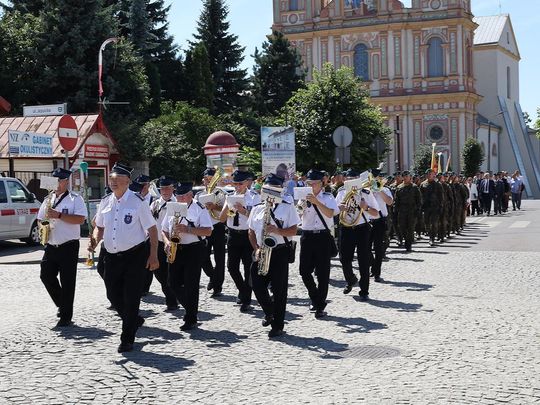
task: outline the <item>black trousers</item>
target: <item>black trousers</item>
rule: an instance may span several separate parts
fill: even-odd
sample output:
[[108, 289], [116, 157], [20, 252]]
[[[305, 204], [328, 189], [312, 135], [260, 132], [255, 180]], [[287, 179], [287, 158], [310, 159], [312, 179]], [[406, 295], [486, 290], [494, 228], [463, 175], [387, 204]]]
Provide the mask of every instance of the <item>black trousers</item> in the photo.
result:
[[[145, 275], [145, 276], [142, 287], [142, 294], [145, 295], [150, 291], [150, 289], [154, 276], [154, 272], [150, 271], [148, 271]], [[150, 243], [149, 239], [146, 240], [146, 245], [147, 251], [149, 254], [150, 248]]]
[[521, 204], [521, 198], [522, 194], [520, 193], [512, 193], [512, 204], [514, 211], [516, 208], [520, 210]]
[[60, 319], [71, 321], [73, 313], [73, 305], [75, 292], [77, 268], [79, 248], [79, 240], [73, 240], [56, 247], [50, 245], [46, 245], [44, 254], [41, 263], [41, 268], [40, 277], [43, 283], [54, 303], [60, 309]]
[[197, 322], [199, 295], [200, 280], [202, 267], [202, 263], [204, 259], [205, 245], [204, 240], [187, 245], [179, 245], [174, 263], [169, 265], [169, 286], [174, 293], [178, 301], [185, 309], [184, 321], [187, 323], [193, 323]]
[[[288, 286], [288, 273], [289, 269], [288, 256], [288, 251], [286, 245], [281, 245], [272, 250], [270, 262], [270, 270], [266, 276], [260, 276], [258, 273], [258, 262], [253, 262], [251, 268], [251, 274], [254, 294], [267, 317], [274, 317], [271, 325], [273, 329], [283, 330], [285, 317]], [[268, 287], [271, 282], [273, 297], [273, 302], [270, 298]]]
[[491, 204], [492, 198], [490, 194], [488, 193], [481, 193], [482, 209], [482, 210], [488, 214], [490, 213], [491, 209]]
[[494, 213], [496, 214], [500, 214], [502, 213], [503, 201], [503, 196], [501, 195], [496, 195], [494, 198]]
[[386, 229], [386, 217], [382, 217], [377, 219], [372, 222], [371, 236], [371, 240], [374, 251], [374, 256], [371, 263], [371, 272], [374, 277], [380, 277], [381, 273], [382, 262], [384, 255], [386, 247], [385, 239]]
[[[312, 303], [316, 310], [324, 310], [327, 304], [326, 300], [328, 292], [330, 269], [331, 254], [330, 237], [328, 232], [322, 232], [317, 234], [303, 233], [300, 239], [300, 252], [299, 271]], [[313, 275], [314, 271], [317, 278], [317, 285], [315, 282]]]
[[174, 292], [169, 286], [169, 282], [168, 278], [169, 270], [168, 271], [169, 264], [167, 261], [167, 255], [165, 251], [165, 246], [163, 242], [158, 242], [158, 252], [159, 268], [153, 272], [160, 285], [165, 298], [165, 300], [167, 307], [173, 307], [177, 306], [177, 300]]
[[479, 206], [479, 200], [471, 200], [471, 215], [479, 215], [481, 214], [481, 210]]
[[356, 251], [360, 275], [360, 279], [359, 283], [361, 295], [369, 295], [369, 280], [370, 276], [369, 272], [371, 261], [371, 251], [370, 246], [371, 228], [370, 224], [362, 224], [362, 225], [350, 228], [343, 227], [342, 232], [342, 237], [340, 253], [340, 259], [342, 266], [344, 276], [348, 284], [353, 285], [357, 279], [353, 271], [353, 267], [352, 263], [354, 258], [355, 251]]
[[[227, 245], [228, 255], [227, 265], [228, 271], [236, 286], [239, 292], [239, 297], [243, 304], [251, 304], [252, 291], [250, 279], [250, 271], [252, 260], [253, 249], [249, 241], [248, 232], [240, 232], [230, 231], [229, 237]], [[240, 262], [242, 262], [244, 271], [244, 277], [240, 272]]]
[[105, 258], [105, 282], [107, 290], [107, 296], [109, 300], [118, 312], [122, 320], [122, 327], [121, 342], [133, 344], [136, 333], [142, 286], [146, 275], [147, 270], [145, 267], [148, 257], [148, 250], [144, 242], [127, 251], [114, 254], [107, 251]]
[[[206, 255], [203, 265], [203, 269], [205, 273], [210, 279], [212, 281], [214, 292], [221, 292], [224, 280], [225, 268], [225, 247], [226, 243], [225, 238], [225, 224], [221, 223], [217, 223], [213, 226], [213, 230], [211, 236], [207, 238]], [[215, 266], [212, 264], [211, 255], [213, 249]]]

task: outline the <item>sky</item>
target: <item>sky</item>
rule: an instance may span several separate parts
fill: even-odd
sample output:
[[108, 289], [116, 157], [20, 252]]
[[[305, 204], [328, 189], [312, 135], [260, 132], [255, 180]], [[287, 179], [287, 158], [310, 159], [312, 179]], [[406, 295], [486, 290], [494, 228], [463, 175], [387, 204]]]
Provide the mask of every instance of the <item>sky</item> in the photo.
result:
[[[496, 15], [500, 12], [510, 14], [521, 56], [520, 71], [520, 99], [523, 111], [528, 112], [533, 118], [537, 116], [536, 112], [540, 104], [540, 81], [536, 77], [536, 72], [540, 71], [540, 54], [538, 47], [540, 4], [540, 0], [472, 0], [474, 14], [480, 16]], [[245, 47], [245, 59], [242, 67], [248, 69], [248, 73], [252, 73], [253, 61], [251, 57], [256, 47], [260, 48], [267, 35], [271, 33], [272, 17], [272, 0], [227, 0], [229, 11], [230, 31], [238, 36], [240, 44]], [[202, 0], [173, 0], [170, 15], [170, 32], [175, 37], [175, 41], [183, 50], [188, 47], [187, 41], [191, 39], [201, 10]], [[404, 0], [405, 6], [410, 6], [411, 0]]]

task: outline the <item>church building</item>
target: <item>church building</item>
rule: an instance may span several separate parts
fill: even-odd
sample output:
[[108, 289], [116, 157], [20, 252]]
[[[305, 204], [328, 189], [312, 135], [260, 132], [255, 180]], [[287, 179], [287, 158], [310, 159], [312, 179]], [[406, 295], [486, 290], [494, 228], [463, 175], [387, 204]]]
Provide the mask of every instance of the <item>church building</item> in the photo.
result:
[[[312, 79], [313, 71], [328, 62], [337, 67], [348, 66], [368, 84], [373, 102], [380, 106], [389, 126], [394, 132], [386, 164], [387, 171], [403, 170], [411, 167], [417, 145], [437, 143], [437, 151], [442, 153], [444, 162], [449, 161], [453, 171], [461, 171], [461, 151], [467, 139], [485, 137], [486, 122], [491, 141], [509, 138], [504, 113], [494, 116], [491, 112], [493, 105], [500, 105], [499, 96], [512, 105], [506, 112], [515, 136], [523, 139], [521, 128], [516, 126], [514, 101], [519, 105], [518, 92], [501, 94], [502, 85], [491, 86], [485, 81], [506, 80], [506, 74], [484, 75], [476, 60], [484, 59], [488, 64], [489, 57], [480, 58], [476, 49], [482, 45], [475, 40], [475, 34], [484, 21], [473, 17], [471, 10], [471, 0], [413, 0], [410, 9], [398, 0], [273, 0], [273, 30], [283, 32], [302, 56], [308, 80]], [[540, 193], [539, 185], [534, 173], [528, 173], [533, 165], [519, 164], [520, 158], [508, 148], [509, 157], [502, 159], [500, 151], [490, 163], [490, 169], [511, 170], [520, 169], [536, 181], [532, 191]], [[492, 53], [501, 53], [519, 62], [519, 55], [508, 56], [513, 52], [495, 44], [483, 49]], [[518, 64], [508, 73], [513, 80], [512, 87], [519, 85]], [[516, 42], [512, 30], [500, 31], [501, 40], [507, 31], [512, 44]], [[505, 16], [505, 26], [511, 26], [509, 17]], [[482, 104], [487, 108], [484, 115], [479, 109]], [[479, 89], [480, 84], [483, 90], [490, 89], [485, 95]], [[493, 149], [485, 144], [486, 154]], [[504, 61], [499, 57], [502, 71]], [[485, 100], [486, 95], [495, 100]]]

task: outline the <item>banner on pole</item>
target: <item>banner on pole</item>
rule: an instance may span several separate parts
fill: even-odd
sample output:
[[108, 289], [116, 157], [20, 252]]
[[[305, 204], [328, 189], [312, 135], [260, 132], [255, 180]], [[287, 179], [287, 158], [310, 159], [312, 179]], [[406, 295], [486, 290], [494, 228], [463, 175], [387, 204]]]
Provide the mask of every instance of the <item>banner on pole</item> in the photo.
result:
[[270, 173], [274, 173], [289, 180], [296, 171], [295, 148], [295, 130], [291, 127], [261, 127], [262, 168], [262, 174], [266, 175]]

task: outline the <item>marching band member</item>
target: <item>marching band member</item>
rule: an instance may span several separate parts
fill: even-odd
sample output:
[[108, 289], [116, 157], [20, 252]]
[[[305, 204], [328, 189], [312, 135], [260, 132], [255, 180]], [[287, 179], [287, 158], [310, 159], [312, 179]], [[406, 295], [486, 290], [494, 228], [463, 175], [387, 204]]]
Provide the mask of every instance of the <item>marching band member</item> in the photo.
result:
[[[203, 269], [205, 273], [210, 279], [207, 289], [213, 290], [212, 297], [218, 297], [222, 295], [222, 288], [224, 280], [225, 264], [225, 224], [218, 219], [223, 207], [222, 205], [215, 203], [208, 203], [205, 205], [209, 213], [215, 212], [217, 218], [211, 215], [211, 219], [213, 227], [212, 234], [207, 238], [206, 255], [203, 264]], [[207, 168], [203, 173], [203, 185], [207, 187], [215, 174], [216, 170], [212, 168]], [[214, 260], [215, 266], [212, 264], [211, 257], [212, 250], [214, 255]], [[195, 196], [197, 202], [199, 196], [205, 191], [202, 191]]]
[[41, 261], [41, 268], [40, 277], [51, 298], [58, 309], [57, 315], [59, 319], [56, 327], [64, 327], [72, 325], [73, 306], [76, 283], [77, 266], [79, 253], [80, 226], [84, 221], [88, 214], [83, 198], [79, 195], [68, 191], [69, 178], [72, 172], [62, 168], [57, 168], [52, 172], [52, 176], [58, 178], [57, 189], [47, 197], [41, 205], [37, 217], [41, 224], [46, 218], [51, 225], [48, 239], [46, 243], [43, 257]]
[[160, 198], [153, 201], [150, 207], [153, 216], [157, 223], [158, 237], [158, 253], [159, 267], [154, 273], [156, 278], [161, 285], [162, 291], [165, 297], [166, 311], [174, 311], [178, 309], [178, 303], [175, 295], [168, 284], [168, 269], [167, 256], [161, 230], [161, 226], [166, 215], [168, 202], [177, 202], [174, 193], [175, 185], [176, 181], [172, 178], [167, 176], [161, 176], [159, 179], [159, 186]]
[[[251, 267], [251, 274], [254, 293], [265, 314], [263, 326], [272, 326], [268, 334], [270, 338], [280, 336], [283, 332], [286, 307], [288, 283], [289, 253], [288, 239], [296, 235], [297, 225], [301, 222], [294, 205], [294, 199], [289, 195], [284, 195], [282, 202], [275, 204], [271, 208], [267, 207], [265, 201], [253, 208], [248, 219], [249, 237], [256, 259], [261, 260], [261, 249], [264, 237], [269, 235], [275, 238], [276, 246], [271, 249], [268, 274], [264, 275], [259, 275], [259, 261], [254, 261]], [[270, 174], [266, 177], [265, 184], [270, 186], [282, 188], [284, 179], [274, 174]], [[269, 223], [265, 225], [265, 218], [267, 214], [267, 208], [271, 210]], [[270, 297], [268, 290], [270, 282], [272, 287], [273, 301]]]
[[[316, 318], [321, 318], [325, 316], [326, 300], [328, 292], [330, 265], [332, 250], [333, 236], [330, 230], [333, 226], [333, 217], [339, 213], [336, 202], [331, 193], [322, 191], [324, 173], [318, 170], [311, 169], [307, 175], [307, 185], [313, 188], [313, 193], [307, 196], [306, 206], [302, 215], [302, 230], [300, 254], [300, 274], [308, 292]], [[316, 285], [313, 275], [314, 271], [318, 281]]]
[[[157, 254], [158, 241], [156, 224], [147, 203], [141, 195], [134, 193], [128, 189], [132, 168], [116, 163], [112, 169], [109, 179], [109, 185], [113, 193], [100, 202], [100, 207], [95, 220], [97, 227], [94, 232], [94, 237], [90, 240], [89, 250], [93, 251], [98, 243], [103, 239], [106, 251], [105, 258], [105, 282], [109, 299], [118, 312], [122, 320], [121, 343], [118, 348], [118, 352], [124, 352], [133, 350], [133, 345], [137, 329], [144, 323], [144, 319], [138, 315], [140, 303], [142, 286], [145, 278], [145, 266], [148, 270], [153, 271], [160, 267]], [[150, 240], [150, 253], [146, 245], [147, 234]]]
[[[239, 292], [240, 312], [247, 312], [251, 310], [251, 297], [252, 291], [249, 281], [249, 276], [252, 259], [253, 249], [248, 236], [248, 226], [247, 221], [252, 207], [260, 203], [260, 197], [257, 193], [248, 191], [248, 181], [250, 177], [250, 173], [236, 170], [233, 174], [233, 184], [235, 188], [235, 195], [241, 195], [245, 197], [243, 203], [236, 203], [230, 217], [227, 203], [224, 207], [219, 218], [222, 222], [226, 222], [229, 233], [229, 237], [227, 245], [228, 256], [227, 265], [228, 270]], [[240, 262], [243, 262], [244, 272], [244, 278], [240, 272]]]
[[193, 200], [192, 182], [180, 182], [176, 188], [176, 201], [188, 204], [187, 216], [182, 218], [175, 224], [176, 217], [168, 216], [163, 220], [162, 227], [163, 240], [168, 252], [171, 242], [170, 238], [173, 233], [179, 235], [180, 241], [174, 262], [169, 265], [169, 286], [175, 294], [178, 301], [185, 308], [184, 323], [180, 329], [187, 332], [197, 326], [200, 278], [202, 266], [205, 254], [205, 238], [212, 234], [212, 224], [210, 216], [205, 207]]
[[[371, 274], [374, 278], [374, 282], [381, 282], [381, 271], [382, 263], [386, 248], [385, 238], [387, 230], [388, 206], [393, 205], [393, 199], [392, 192], [387, 187], [383, 186], [376, 191], [372, 191], [379, 207], [379, 217], [372, 220], [371, 239], [375, 254], [371, 264]], [[381, 184], [380, 169], [375, 168], [370, 171], [379, 184]]]
[[[371, 250], [370, 249], [371, 225], [369, 221], [370, 218], [378, 218], [379, 212], [379, 206], [372, 192], [366, 188], [362, 188], [354, 197], [356, 204], [356, 209], [360, 211], [360, 217], [358, 223], [352, 226], [347, 226], [341, 225], [340, 258], [344, 276], [347, 282], [347, 286], [343, 290], [344, 295], [350, 293], [353, 287], [359, 279], [354, 275], [352, 263], [356, 251], [360, 275], [360, 279], [359, 283], [360, 289], [359, 293], [360, 299], [364, 301], [368, 300], [369, 290], [369, 274]], [[347, 193], [344, 187], [337, 193], [336, 200], [340, 211], [344, 211], [348, 208], [343, 203]], [[349, 180], [360, 177], [360, 173], [353, 169], [348, 169], [344, 176]]]

